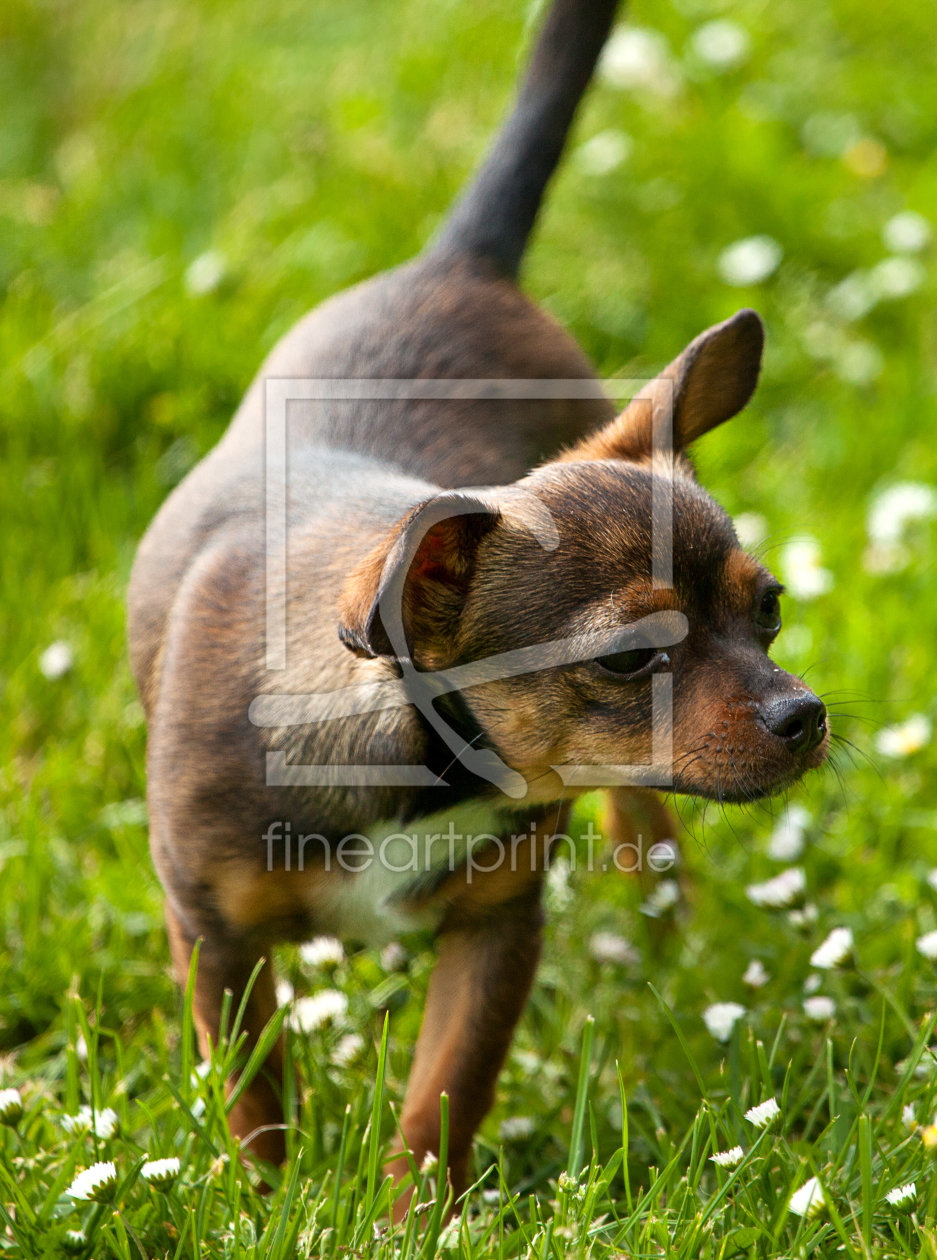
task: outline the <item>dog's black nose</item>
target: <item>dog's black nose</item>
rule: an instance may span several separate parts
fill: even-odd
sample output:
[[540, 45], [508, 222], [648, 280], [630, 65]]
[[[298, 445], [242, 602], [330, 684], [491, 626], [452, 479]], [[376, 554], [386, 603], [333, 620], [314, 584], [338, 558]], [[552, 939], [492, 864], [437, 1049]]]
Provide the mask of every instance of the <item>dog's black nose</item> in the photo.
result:
[[770, 703], [763, 711], [762, 716], [768, 730], [785, 741], [790, 751], [794, 753], [806, 753], [818, 746], [826, 734], [827, 725], [825, 705], [809, 691], [796, 695], [779, 698]]

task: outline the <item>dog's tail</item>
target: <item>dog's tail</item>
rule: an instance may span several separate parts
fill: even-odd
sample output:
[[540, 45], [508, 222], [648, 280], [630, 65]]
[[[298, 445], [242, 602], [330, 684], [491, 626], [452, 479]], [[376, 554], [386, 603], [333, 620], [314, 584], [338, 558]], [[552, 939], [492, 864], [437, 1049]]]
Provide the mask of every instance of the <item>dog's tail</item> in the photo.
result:
[[571, 123], [609, 32], [618, 0], [555, 0], [540, 34], [514, 107], [483, 164], [455, 206], [430, 248], [436, 254], [468, 255], [489, 260], [506, 276], [515, 277], [546, 186], [559, 160]]

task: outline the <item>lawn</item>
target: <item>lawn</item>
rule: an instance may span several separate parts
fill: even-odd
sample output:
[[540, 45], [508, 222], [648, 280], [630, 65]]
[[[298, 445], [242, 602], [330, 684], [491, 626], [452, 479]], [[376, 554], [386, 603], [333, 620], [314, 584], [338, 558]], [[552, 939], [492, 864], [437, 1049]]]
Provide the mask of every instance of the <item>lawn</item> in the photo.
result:
[[[226, 1136], [222, 1082], [229, 1044], [200, 1075], [185, 1007], [173, 983], [145, 827], [145, 728], [125, 656], [124, 593], [135, 546], [163, 497], [218, 437], [266, 352], [299, 315], [335, 290], [408, 257], [428, 239], [502, 114], [539, 5], [425, 0], [188, 0], [7, 0], [0, 11], [0, 635], [0, 1090], [0, 1112], [0, 1252], [7, 1256], [151, 1257], [422, 1256], [760, 1257], [937, 1255], [937, 962], [937, 810], [934, 681], [937, 347], [929, 220], [937, 220], [937, 70], [932, 9], [906, 0], [638, 0], [586, 104], [526, 265], [523, 284], [577, 335], [604, 374], [650, 375], [705, 326], [751, 304], [768, 324], [767, 364], [754, 404], [695, 451], [701, 478], [789, 586], [776, 656], [828, 699], [837, 741], [831, 763], [786, 798], [746, 810], [682, 801], [680, 883], [556, 865], [549, 876], [547, 955], [475, 1153], [478, 1184], [444, 1229], [432, 1168], [419, 1173], [421, 1210], [393, 1232], [380, 1165], [406, 1078], [433, 955], [426, 939], [387, 953], [283, 949], [276, 965], [297, 998], [340, 990], [306, 1009], [309, 1034], [290, 1034], [298, 1116], [275, 1194], [261, 1197]], [[107, 1205], [66, 1194], [83, 1167], [112, 1160], [118, 1182]], [[142, 1159], [179, 1158], [174, 1184], [142, 1177]], [[601, 799], [585, 798], [574, 831], [601, 817]], [[779, 1114], [745, 1113], [773, 1098]]]

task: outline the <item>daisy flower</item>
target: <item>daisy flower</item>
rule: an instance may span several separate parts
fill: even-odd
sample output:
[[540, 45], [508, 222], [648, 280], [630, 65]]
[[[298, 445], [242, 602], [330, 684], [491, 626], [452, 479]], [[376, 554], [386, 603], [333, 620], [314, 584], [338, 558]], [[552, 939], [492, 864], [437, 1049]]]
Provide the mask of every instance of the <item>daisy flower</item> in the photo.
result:
[[827, 996], [817, 995], [805, 999], [803, 1003], [803, 1009], [808, 1018], [816, 1022], [825, 1022], [833, 1018], [836, 1012], [836, 1002]]
[[901, 1208], [906, 1207], [912, 1203], [916, 1196], [916, 1183], [912, 1182], [899, 1187], [897, 1187], [888, 1192], [885, 1197], [887, 1202], [892, 1206]]
[[302, 961], [309, 967], [321, 969], [332, 969], [340, 964], [345, 958], [343, 944], [337, 938], [330, 936], [318, 936], [301, 946], [299, 951]]
[[772, 1097], [758, 1105], [751, 1108], [744, 1114], [744, 1118], [759, 1128], [765, 1128], [782, 1112], [776, 1100]]
[[734, 1002], [720, 1002], [707, 1007], [702, 1014], [703, 1019], [709, 1032], [717, 1041], [727, 1042], [737, 1021], [746, 1014], [746, 1008], [738, 1003]]
[[63, 1115], [61, 1122], [66, 1131], [71, 1134], [76, 1134], [83, 1131], [93, 1131], [96, 1137], [106, 1140], [112, 1137], [118, 1128], [118, 1120], [117, 1113], [111, 1108], [101, 1108], [94, 1114], [90, 1106], [82, 1105], [76, 1115]]
[[764, 967], [760, 960], [756, 958], [750, 961], [746, 970], [742, 977], [743, 983], [755, 989], [762, 987], [770, 980], [770, 975]]
[[802, 601], [811, 600], [830, 591], [835, 583], [834, 574], [821, 566], [821, 549], [818, 540], [809, 536], [800, 536], [787, 543], [781, 553], [781, 566], [787, 588], [794, 598]]
[[937, 929], [917, 938], [916, 945], [919, 952], [926, 958], [930, 960], [937, 960]]
[[623, 965], [637, 961], [639, 957], [635, 949], [626, 938], [609, 931], [601, 931], [594, 933], [590, 941], [589, 949], [592, 956], [598, 962], [610, 962]]
[[531, 1137], [536, 1127], [533, 1120], [530, 1116], [515, 1116], [506, 1118], [499, 1126], [499, 1136], [503, 1142], [521, 1141]]
[[357, 1060], [363, 1051], [365, 1043], [363, 1037], [356, 1033], [349, 1033], [341, 1038], [331, 1057], [334, 1064], [340, 1067], [347, 1068]]
[[14, 1127], [22, 1117], [24, 1110], [22, 1099], [18, 1089], [14, 1088], [0, 1089], [0, 1124]]
[[158, 1190], [166, 1192], [172, 1187], [181, 1170], [180, 1158], [171, 1157], [146, 1162], [142, 1167], [140, 1175], [146, 1182]]
[[62, 677], [72, 669], [74, 662], [74, 654], [70, 645], [63, 641], [56, 641], [44, 650], [39, 659], [39, 670], [47, 680], [53, 681]]
[[80, 1173], [66, 1192], [69, 1197], [80, 1200], [91, 1200], [101, 1203], [106, 1203], [112, 1200], [117, 1184], [117, 1173], [114, 1161], [98, 1162]]
[[711, 1161], [724, 1168], [733, 1168], [739, 1164], [744, 1157], [744, 1153], [741, 1146], [736, 1146], [724, 1152], [717, 1152], [710, 1157]]
[[331, 1020], [337, 1023], [342, 1021], [347, 1011], [348, 1001], [347, 997], [343, 992], [333, 989], [326, 989], [315, 994], [296, 1000], [290, 1019], [291, 1027], [296, 1031], [306, 1033], [313, 1032]]
[[747, 898], [756, 906], [761, 908], [782, 909], [792, 905], [806, 892], [806, 876], [802, 867], [791, 867], [766, 882], [749, 885], [745, 890]]
[[795, 861], [800, 857], [805, 845], [805, 833], [812, 821], [812, 815], [805, 807], [797, 803], [791, 803], [780, 817], [768, 841], [767, 855], [775, 861]]
[[849, 955], [853, 946], [853, 935], [851, 929], [844, 927], [839, 927], [832, 930], [826, 939], [812, 954], [810, 960], [810, 965], [824, 970], [833, 968], [841, 964]]
[[907, 718], [904, 722], [882, 728], [875, 737], [875, 749], [883, 755], [892, 758], [907, 757], [917, 752], [930, 742], [932, 733], [932, 724], [929, 718], [922, 714], [914, 714]]
[[825, 1205], [825, 1200], [822, 1188], [816, 1177], [811, 1177], [796, 1191], [792, 1194], [789, 1204], [790, 1211], [799, 1216], [809, 1219], [819, 1213]]

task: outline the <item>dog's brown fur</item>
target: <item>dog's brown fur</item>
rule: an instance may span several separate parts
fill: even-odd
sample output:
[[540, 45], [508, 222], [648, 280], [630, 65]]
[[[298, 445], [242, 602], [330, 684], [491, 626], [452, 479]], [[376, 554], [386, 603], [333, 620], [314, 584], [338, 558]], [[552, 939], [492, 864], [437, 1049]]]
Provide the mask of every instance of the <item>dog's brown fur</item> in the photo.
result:
[[[598, 389], [577, 402], [415, 401], [304, 404], [290, 412], [286, 670], [265, 673], [263, 382], [270, 377], [593, 379], [592, 366], [565, 332], [523, 296], [513, 278], [539, 199], [612, 18], [615, 0], [555, 0], [516, 110], [480, 175], [433, 246], [417, 261], [326, 302], [285, 337], [265, 363], [222, 441], [168, 499], [140, 546], [129, 591], [130, 654], [149, 722], [149, 800], [153, 857], [165, 888], [173, 963], [182, 982], [196, 938], [203, 939], [194, 1005], [202, 1050], [216, 1037], [225, 988], [238, 1000], [253, 966], [280, 939], [302, 939], [317, 931], [354, 932], [349, 909], [361, 888], [355, 873], [326, 864], [315, 840], [301, 869], [267, 871], [265, 835], [272, 820], [290, 820], [293, 836], [316, 832], [323, 844], [387, 825], [418, 828], [428, 815], [481, 807], [493, 818], [484, 830], [514, 841], [520, 860], [469, 880], [463, 869], [408, 886], [394, 909], [437, 929], [440, 951], [403, 1116], [403, 1129], [418, 1161], [437, 1146], [440, 1090], [451, 1096], [450, 1164], [454, 1185], [462, 1185], [474, 1130], [491, 1102], [496, 1078], [534, 975], [540, 944], [541, 837], [560, 826], [568, 798], [554, 765], [647, 761], [650, 751], [650, 673], [668, 663], [658, 655], [630, 678], [591, 660], [480, 685], [439, 704], [450, 720], [526, 778], [529, 794], [519, 805], [464, 770], [430, 723], [412, 704], [281, 729], [252, 725], [248, 710], [257, 694], [327, 692], [368, 683], [394, 684], [401, 670], [378, 608], [380, 593], [425, 505], [449, 488], [513, 484], [550, 511], [560, 544], [545, 552], [522, 519], [481, 494], [468, 499], [473, 512], [441, 520], [423, 537], [405, 574], [403, 614], [409, 658], [421, 669], [445, 669], [536, 643], [617, 628], [656, 611], [677, 610], [689, 619], [689, 635], [668, 653], [674, 680], [675, 790], [723, 799], [749, 799], [786, 786], [826, 756], [821, 707], [802, 684], [770, 663], [774, 577], [739, 549], [729, 518], [697, 484], [683, 448], [745, 406], [757, 382], [763, 331], [755, 313], [745, 311], [703, 335], [618, 418]], [[266, 753], [284, 751], [290, 764], [426, 764], [448, 785], [435, 788], [267, 787]], [[652, 432], [671, 392], [674, 418], [673, 584], [651, 582], [650, 508], [653, 484], [671, 473], [652, 453]], [[232, 1130], [268, 1161], [283, 1158], [280, 1047], [230, 1115]], [[269, 963], [249, 999], [245, 1028], [253, 1041], [276, 1007]], [[800, 745], [785, 715], [800, 706], [815, 726]], [[627, 793], [616, 793], [613, 826], [628, 835]], [[668, 816], [651, 808], [654, 837], [670, 830]]]

